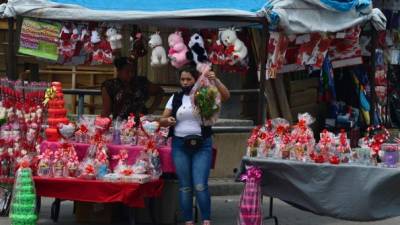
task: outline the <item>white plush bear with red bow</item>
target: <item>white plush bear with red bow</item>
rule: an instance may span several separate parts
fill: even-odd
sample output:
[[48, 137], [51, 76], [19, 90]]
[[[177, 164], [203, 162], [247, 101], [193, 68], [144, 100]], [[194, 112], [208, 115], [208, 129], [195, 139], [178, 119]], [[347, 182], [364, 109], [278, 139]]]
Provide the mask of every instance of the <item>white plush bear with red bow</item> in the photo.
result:
[[[239, 62], [241, 62], [247, 57], [248, 51], [248, 50], [244, 43], [237, 36], [236, 31], [234, 28], [231, 28], [220, 31], [219, 36], [220, 41], [225, 45], [228, 50], [227, 54], [228, 53], [232, 55], [231, 56], [229, 60], [228, 58], [227, 64], [233, 65]], [[231, 50], [230, 52], [228, 51]]]
[[116, 29], [113, 27], [109, 28], [108, 27], [106, 34], [108, 40], [111, 46], [112, 50], [121, 49], [122, 47], [122, 35], [118, 33], [117, 29]]

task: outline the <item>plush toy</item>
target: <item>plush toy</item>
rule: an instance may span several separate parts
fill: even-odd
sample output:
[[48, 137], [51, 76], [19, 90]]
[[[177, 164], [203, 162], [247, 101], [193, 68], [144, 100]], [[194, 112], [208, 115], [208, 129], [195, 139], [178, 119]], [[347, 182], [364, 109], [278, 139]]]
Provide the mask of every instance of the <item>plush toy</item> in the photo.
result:
[[207, 52], [206, 52], [204, 44], [204, 41], [201, 35], [197, 33], [191, 36], [191, 37], [188, 45], [191, 51], [190, 52], [188, 55], [189, 56], [188, 58], [193, 60], [196, 64], [196, 65], [200, 63], [206, 63], [208, 60]]
[[248, 50], [244, 43], [239, 39], [238, 38], [236, 32], [233, 27], [229, 29], [225, 29], [221, 31], [220, 30], [219, 37], [220, 41], [225, 45], [228, 50], [231, 49], [232, 55], [231, 59], [228, 59], [228, 64], [233, 65], [244, 60], [247, 56], [248, 52]]
[[115, 27], [111, 27], [107, 29], [106, 33], [107, 39], [111, 46], [112, 50], [122, 49], [122, 35], [118, 33], [117, 29], [113, 28]]
[[59, 37], [59, 43], [58, 48], [59, 54], [62, 58], [63, 59], [63, 63], [70, 62], [75, 53], [75, 47], [78, 40], [78, 29], [74, 28], [72, 24], [65, 24], [62, 28]]
[[176, 68], [180, 68], [189, 62], [187, 58], [187, 54], [188, 50], [187, 46], [184, 43], [181, 33], [177, 31], [177, 32], [170, 34], [168, 38], [168, 43], [170, 48], [168, 52], [168, 57], [170, 58], [172, 66]]
[[102, 38], [102, 36], [95, 30], [93, 31], [92, 32], [91, 41], [94, 46], [94, 49], [92, 57], [92, 65], [111, 64], [112, 64], [113, 59], [112, 50], [111, 44], [108, 42], [106, 38]]
[[143, 40], [143, 36], [141, 32], [135, 32], [137, 33], [132, 33], [131, 37], [132, 47], [130, 54], [130, 57], [134, 60], [140, 57], [144, 57], [147, 53], [147, 48], [146, 50], [145, 44]]
[[187, 55], [188, 59], [191, 59], [196, 65], [197, 70], [201, 73], [205, 73], [206, 71], [210, 69], [211, 64], [208, 59], [207, 53], [205, 49], [203, 37], [196, 33], [195, 34], [191, 36], [188, 46], [189, 46], [190, 50]]
[[217, 37], [213, 36], [211, 40], [211, 45], [209, 49], [209, 58], [212, 64], [219, 65], [224, 65], [225, 63], [225, 47]]
[[156, 33], [150, 36], [149, 45], [152, 49], [151, 60], [151, 66], [159, 66], [167, 64], [167, 57], [166, 52], [163, 46], [162, 45], [162, 40], [160, 35], [159, 32], [156, 32]]

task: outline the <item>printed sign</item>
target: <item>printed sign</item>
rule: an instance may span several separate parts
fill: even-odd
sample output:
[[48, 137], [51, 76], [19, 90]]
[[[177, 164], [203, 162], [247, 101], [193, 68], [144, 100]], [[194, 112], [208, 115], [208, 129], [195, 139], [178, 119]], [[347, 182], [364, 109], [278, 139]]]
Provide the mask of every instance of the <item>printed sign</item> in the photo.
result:
[[60, 33], [61, 28], [61, 24], [56, 22], [46, 22], [31, 20], [33, 19], [24, 18], [21, 29], [20, 42], [19, 53], [38, 57], [56, 61], [59, 55], [58, 52], [58, 37]]

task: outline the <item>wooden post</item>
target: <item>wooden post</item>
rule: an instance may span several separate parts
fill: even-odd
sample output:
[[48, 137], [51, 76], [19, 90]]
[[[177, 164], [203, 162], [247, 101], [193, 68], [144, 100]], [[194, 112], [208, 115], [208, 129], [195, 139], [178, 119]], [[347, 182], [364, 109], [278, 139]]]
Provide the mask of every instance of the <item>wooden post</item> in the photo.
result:
[[8, 42], [7, 61], [7, 75], [8, 79], [12, 80], [16, 80], [18, 78], [17, 71], [17, 63], [15, 39], [14, 24], [14, 18], [8, 18]]
[[265, 18], [261, 20], [263, 28], [261, 31], [260, 45], [259, 62], [257, 65], [260, 64], [260, 83], [259, 102], [258, 123], [259, 124], [264, 124], [267, 116], [266, 117], [267, 106], [265, 94], [266, 72], [266, 64], [268, 55], [267, 51], [267, 47], [266, 43], [269, 38], [268, 24]]

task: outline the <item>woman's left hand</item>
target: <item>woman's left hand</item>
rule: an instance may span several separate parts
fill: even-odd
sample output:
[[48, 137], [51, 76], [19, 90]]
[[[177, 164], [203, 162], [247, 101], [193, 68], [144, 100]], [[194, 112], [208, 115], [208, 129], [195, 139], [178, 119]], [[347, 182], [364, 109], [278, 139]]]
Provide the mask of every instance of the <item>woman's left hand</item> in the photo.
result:
[[214, 71], [209, 71], [206, 76], [207, 76], [207, 78], [211, 81], [215, 81], [217, 79], [216, 75]]

